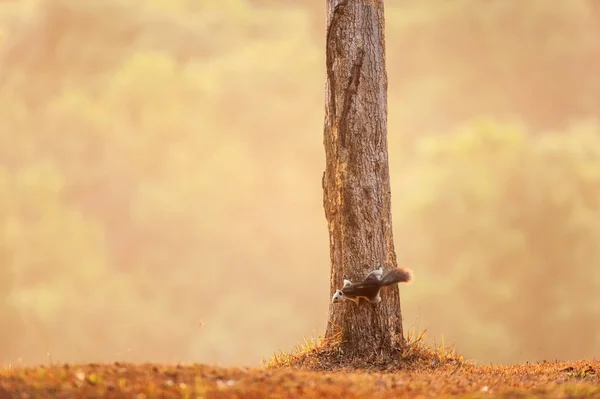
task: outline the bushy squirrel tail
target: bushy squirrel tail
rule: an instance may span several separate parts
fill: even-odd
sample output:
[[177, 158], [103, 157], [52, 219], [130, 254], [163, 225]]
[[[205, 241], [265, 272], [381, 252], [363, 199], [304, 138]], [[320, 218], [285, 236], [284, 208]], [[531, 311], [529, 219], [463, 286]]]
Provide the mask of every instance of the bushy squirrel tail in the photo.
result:
[[381, 281], [381, 286], [386, 286], [398, 283], [406, 283], [411, 282], [413, 278], [412, 274], [412, 270], [405, 268], [394, 268], [385, 273]]

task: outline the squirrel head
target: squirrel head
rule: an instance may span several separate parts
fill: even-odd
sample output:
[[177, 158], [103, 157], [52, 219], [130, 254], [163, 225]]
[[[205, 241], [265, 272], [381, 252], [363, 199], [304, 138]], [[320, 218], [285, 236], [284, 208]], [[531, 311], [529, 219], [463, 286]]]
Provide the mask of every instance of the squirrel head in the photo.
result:
[[344, 293], [340, 290], [338, 288], [332, 298], [332, 303], [336, 303], [341, 302], [345, 299], [345, 297]]
[[343, 287], [341, 291], [340, 289], [336, 290], [336, 291], [332, 298], [332, 303], [336, 303], [341, 302], [346, 299], [346, 297], [342, 290], [348, 286], [352, 285], [351, 281], [347, 279], [343, 279]]

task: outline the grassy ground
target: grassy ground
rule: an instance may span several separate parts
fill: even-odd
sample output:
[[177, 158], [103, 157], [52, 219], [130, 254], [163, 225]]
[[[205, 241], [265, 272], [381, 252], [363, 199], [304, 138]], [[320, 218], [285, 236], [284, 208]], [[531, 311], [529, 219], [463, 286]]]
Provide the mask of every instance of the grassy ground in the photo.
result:
[[204, 365], [127, 364], [127, 363], [43, 366], [0, 370], [0, 399], [17, 398], [213, 398], [337, 398], [342, 399], [365, 398], [423, 398], [427, 397], [506, 398], [600, 398], [600, 360], [571, 362], [547, 362], [523, 365], [499, 366], [482, 366], [467, 362], [449, 347], [430, 348], [423, 344], [424, 332], [416, 339], [409, 335], [408, 344], [399, 354], [398, 358], [385, 362], [345, 362], [336, 346], [336, 340], [307, 341], [292, 354], [277, 354], [261, 368], [223, 368]]
[[600, 361], [582, 362], [570, 363], [544, 363], [520, 366], [477, 366], [464, 363], [449, 362], [433, 365], [421, 370], [414, 369], [394, 372], [326, 371], [304, 371], [290, 368], [276, 369], [261, 368], [251, 369], [209, 367], [201, 365], [179, 366], [144, 364], [61, 365], [18, 369], [5, 369], [0, 372], [0, 399], [12, 397], [21, 398], [67, 398], [76, 397], [99, 398], [150, 398], [173, 397], [202, 398], [314, 398], [322, 397], [346, 399], [359, 398], [389, 398], [441, 396], [446, 397], [458, 396], [471, 398], [520, 397], [574, 398], [579, 397], [600, 398]]

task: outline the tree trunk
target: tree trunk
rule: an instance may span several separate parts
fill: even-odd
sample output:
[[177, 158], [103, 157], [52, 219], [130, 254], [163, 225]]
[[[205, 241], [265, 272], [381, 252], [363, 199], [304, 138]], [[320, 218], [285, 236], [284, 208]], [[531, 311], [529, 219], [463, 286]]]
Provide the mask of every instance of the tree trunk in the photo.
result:
[[[384, 10], [383, 0], [327, 0], [326, 70], [327, 74], [324, 143], [326, 155], [326, 169], [323, 177], [324, 205], [329, 230], [331, 262], [330, 297], [342, 286], [344, 277], [357, 283], [379, 264], [387, 264], [386, 268], [397, 266], [392, 230], [387, 140], [387, 76], [385, 63]], [[341, 348], [345, 358], [366, 360], [394, 356], [399, 345], [404, 342], [398, 285], [382, 288], [382, 302], [374, 305], [363, 300], [357, 305], [350, 301], [330, 305], [326, 337], [331, 338], [341, 331]]]

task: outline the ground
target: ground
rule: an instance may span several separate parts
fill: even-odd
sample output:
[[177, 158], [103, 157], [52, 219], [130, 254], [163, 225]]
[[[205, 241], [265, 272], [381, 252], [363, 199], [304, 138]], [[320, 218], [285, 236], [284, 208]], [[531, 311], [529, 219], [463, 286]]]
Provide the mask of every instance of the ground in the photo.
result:
[[12, 369], [7, 368], [0, 371], [0, 398], [100, 398], [161, 398], [166, 397], [209, 398], [344, 398], [384, 398], [427, 397], [433, 396], [479, 398], [505, 397], [530, 398], [536, 397], [549, 398], [600, 398], [600, 361], [580, 361], [571, 363], [549, 362], [525, 365], [503, 366], [479, 366], [459, 361], [447, 361], [418, 369], [390, 372], [356, 371], [311, 371], [288, 368], [224, 368], [196, 365], [129, 364], [121, 363], [93, 365], [59, 365]]

